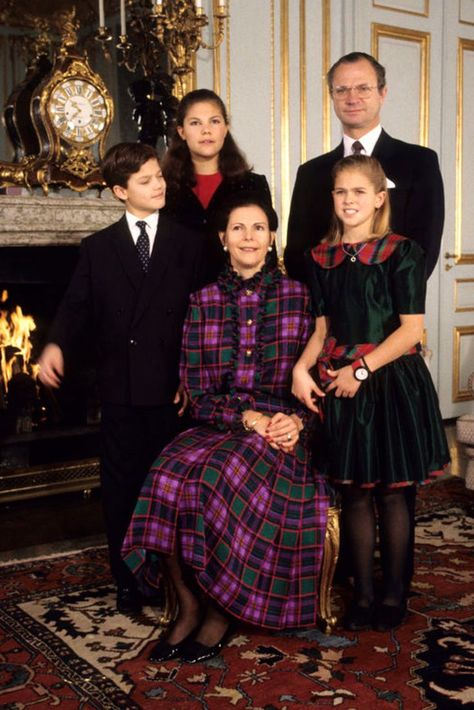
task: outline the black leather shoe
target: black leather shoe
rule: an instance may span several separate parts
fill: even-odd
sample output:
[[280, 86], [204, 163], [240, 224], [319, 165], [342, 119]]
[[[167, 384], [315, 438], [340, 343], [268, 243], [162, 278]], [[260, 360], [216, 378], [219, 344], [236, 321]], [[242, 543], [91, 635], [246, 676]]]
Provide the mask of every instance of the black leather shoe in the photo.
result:
[[185, 645], [181, 653], [181, 661], [188, 663], [196, 663], [205, 661], [218, 655], [227, 642], [228, 639], [231, 634], [231, 630], [228, 629], [219, 642], [212, 646], [208, 646], [195, 640], [191, 640], [187, 643]]
[[344, 629], [352, 631], [360, 631], [370, 629], [372, 626], [374, 615], [374, 608], [373, 604], [369, 606], [360, 606], [356, 604], [353, 604], [344, 618], [342, 622]]
[[149, 656], [149, 660], [152, 662], [163, 662], [171, 659], [177, 657], [190, 637], [188, 635], [186, 638], [176, 644], [170, 644], [166, 639], [160, 639], [153, 648]]
[[116, 602], [117, 610], [122, 613], [139, 613], [142, 609], [142, 598], [140, 593], [136, 588], [120, 586], [117, 589], [117, 598]]
[[405, 617], [407, 609], [405, 600], [400, 605], [394, 606], [385, 604], [381, 604], [376, 611], [374, 627], [376, 631], [384, 632], [396, 628], [401, 625]]

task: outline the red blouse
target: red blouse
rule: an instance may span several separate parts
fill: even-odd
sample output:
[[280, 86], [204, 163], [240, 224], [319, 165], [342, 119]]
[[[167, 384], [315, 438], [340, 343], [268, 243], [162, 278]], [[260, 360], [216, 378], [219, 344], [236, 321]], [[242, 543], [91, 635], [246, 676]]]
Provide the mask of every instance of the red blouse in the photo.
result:
[[192, 188], [194, 193], [198, 198], [204, 209], [208, 207], [213, 195], [223, 179], [222, 174], [218, 172], [210, 175], [196, 175], [196, 185]]

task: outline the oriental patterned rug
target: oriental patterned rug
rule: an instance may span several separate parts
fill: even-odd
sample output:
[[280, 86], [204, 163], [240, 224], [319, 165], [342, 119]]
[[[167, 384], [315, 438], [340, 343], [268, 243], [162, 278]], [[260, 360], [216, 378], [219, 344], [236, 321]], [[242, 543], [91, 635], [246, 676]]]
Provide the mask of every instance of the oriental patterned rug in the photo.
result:
[[305, 708], [428, 710], [435, 708], [446, 710], [474, 707], [474, 573], [473, 550], [474, 495], [457, 479], [450, 478], [426, 487], [419, 494], [415, 579], [406, 623], [397, 631], [350, 633], [337, 628], [329, 637], [317, 630], [272, 634], [245, 627], [239, 627], [220, 657], [194, 667], [173, 661], [160, 665], [151, 664], [146, 658], [160, 631], [157, 622], [159, 609], [148, 608], [136, 619], [118, 614], [114, 608], [114, 592], [109, 575], [105, 548], [101, 548], [0, 566], [0, 709], [5, 710], [43, 710], [54, 707], [65, 710], [160, 708], [183, 710], [250, 708], [257, 710], [297, 710]]

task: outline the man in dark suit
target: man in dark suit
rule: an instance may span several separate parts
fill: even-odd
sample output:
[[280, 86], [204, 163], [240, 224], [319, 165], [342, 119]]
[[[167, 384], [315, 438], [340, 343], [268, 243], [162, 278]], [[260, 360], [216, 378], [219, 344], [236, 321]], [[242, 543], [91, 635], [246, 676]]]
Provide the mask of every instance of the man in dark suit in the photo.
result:
[[193, 233], [159, 213], [165, 202], [165, 184], [155, 150], [150, 146], [138, 143], [121, 143], [108, 150], [102, 165], [104, 179], [113, 192], [125, 205], [125, 214], [118, 222], [82, 240], [79, 262], [53, 324], [48, 343], [40, 358], [40, 378], [46, 386], [59, 387], [64, 373], [64, 362], [79, 340], [87, 331], [91, 332], [97, 348], [98, 376], [102, 404], [101, 423], [102, 444], [101, 473], [102, 494], [112, 573], [117, 583], [117, 609], [126, 612], [140, 611], [142, 601], [131, 573], [121, 559], [120, 549], [141, 485], [154, 458], [178, 431], [178, 416], [183, 410], [180, 401], [178, 365], [183, 321], [187, 310], [189, 293], [200, 286], [201, 258], [200, 240]]
[[299, 167], [293, 193], [288, 226], [287, 244], [284, 259], [288, 275], [304, 281], [305, 273], [303, 255], [305, 250], [319, 242], [328, 231], [333, 207], [331, 170], [337, 161], [354, 152], [359, 152], [376, 157], [386, 173], [392, 210], [392, 228], [394, 232], [414, 239], [423, 247], [426, 256], [427, 274], [430, 275], [438, 259], [444, 220], [444, 197], [443, 184], [436, 153], [427, 148], [407, 143], [389, 136], [380, 126], [380, 113], [387, 91], [384, 68], [370, 55], [360, 52], [354, 52], [339, 59], [328, 72], [327, 79], [335, 112], [342, 124], [343, 140], [335, 149], [305, 163]]

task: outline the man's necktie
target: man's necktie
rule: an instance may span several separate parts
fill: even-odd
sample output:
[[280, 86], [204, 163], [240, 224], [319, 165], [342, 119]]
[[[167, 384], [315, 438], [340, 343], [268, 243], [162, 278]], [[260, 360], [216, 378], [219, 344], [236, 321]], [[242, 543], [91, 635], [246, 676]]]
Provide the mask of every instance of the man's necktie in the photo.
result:
[[354, 141], [351, 148], [353, 154], [357, 155], [361, 154], [362, 150], [364, 150], [364, 148], [362, 144], [358, 141]]
[[150, 258], [150, 245], [149, 238], [147, 232], [147, 223], [141, 220], [136, 222], [136, 226], [140, 228], [140, 233], [137, 240], [136, 245], [138, 253], [142, 266], [144, 272], [148, 271], [148, 267]]

